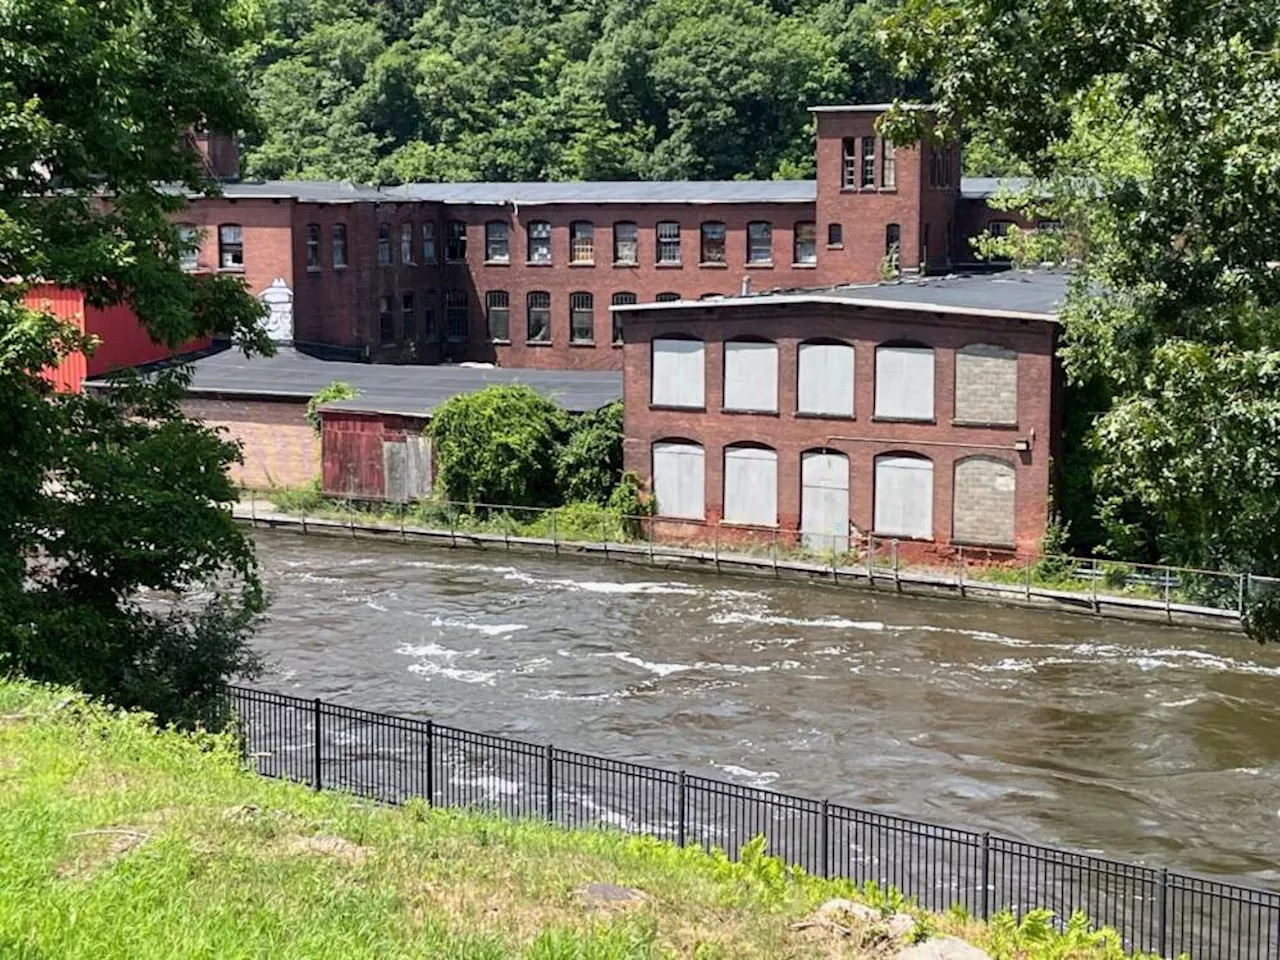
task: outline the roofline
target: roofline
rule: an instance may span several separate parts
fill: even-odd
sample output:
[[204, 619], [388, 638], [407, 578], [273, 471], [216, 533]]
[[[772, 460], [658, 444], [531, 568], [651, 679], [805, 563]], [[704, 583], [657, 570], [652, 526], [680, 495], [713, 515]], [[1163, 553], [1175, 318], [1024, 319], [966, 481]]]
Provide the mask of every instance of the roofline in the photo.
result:
[[636, 304], [610, 306], [610, 312], [638, 312], [657, 309], [682, 309], [774, 305], [829, 304], [866, 308], [877, 308], [973, 316], [997, 319], [1021, 319], [1057, 322], [1057, 314], [1037, 312], [968, 307], [919, 301], [904, 301], [859, 297], [842, 297], [826, 294], [784, 294], [746, 297]]
[[[820, 105], [807, 108], [810, 113], [848, 113], [885, 112], [894, 107], [895, 103], [875, 103], [869, 104]], [[937, 109], [936, 105], [930, 104], [902, 103], [901, 107], [908, 110], [923, 110], [928, 111]]]

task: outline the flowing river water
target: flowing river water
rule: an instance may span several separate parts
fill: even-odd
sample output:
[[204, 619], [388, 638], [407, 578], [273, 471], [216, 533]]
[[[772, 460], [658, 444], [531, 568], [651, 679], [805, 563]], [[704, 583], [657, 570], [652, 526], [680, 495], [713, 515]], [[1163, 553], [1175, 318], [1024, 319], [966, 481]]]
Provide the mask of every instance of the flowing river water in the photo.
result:
[[757, 579], [663, 572], [607, 563], [262, 533], [258, 550], [274, 605], [256, 643], [271, 665], [258, 686], [369, 709], [413, 716], [751, 785], [1280, 888], [1280, 649], [1262, 648], [1238, 635], [1107, 621], [1072, 615]]

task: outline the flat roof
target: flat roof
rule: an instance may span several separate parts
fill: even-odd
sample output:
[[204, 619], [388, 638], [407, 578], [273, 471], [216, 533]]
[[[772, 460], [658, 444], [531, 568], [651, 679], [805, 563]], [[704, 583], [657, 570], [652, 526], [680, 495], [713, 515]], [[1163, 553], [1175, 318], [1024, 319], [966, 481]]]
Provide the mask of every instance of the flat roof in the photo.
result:
[[[889, 111], [895, 104], [887, 103], [855, 104], [818, 105], [807, 108], [812, 113], [859, 113], [874, 112], [879, 113]], [[909, 110], [935, 110], [936, 106], [931, 104], [903, 103], [902, 107]]]
[[659, 309], [682, 309], [825, 303], [853, 306], [1016, 319], [1054, 320], [1066, 293], [1067, 274], [1052, 270], [1011, 270], [993, 273], [928, 277], [876, 284], [768, 291], [753, 295], [619, 306], [610, 308], [621, 312], [634, 312]]
[[[246, 357], [242, 351], [230, 347], [192, 361], [193, 378], [187, 394], [304, 401], [335, 380], [347, 382], [361, 394], [358, 398], [326, 405], [345, 409], [426, 417], [452, 396], [481, 389], [487, 385], [524, 383], [573, 413], [597, 409], [622, 397], [622, 373], [614, 371], [570, 371], [494, 368], [448, 364], [436, 365], [369, 363], [318, 359], [289, 346], [279, 346], [274, 357]], [[86, 386], [102, 388], [109, 385], [104, 379], [86, 380]]]

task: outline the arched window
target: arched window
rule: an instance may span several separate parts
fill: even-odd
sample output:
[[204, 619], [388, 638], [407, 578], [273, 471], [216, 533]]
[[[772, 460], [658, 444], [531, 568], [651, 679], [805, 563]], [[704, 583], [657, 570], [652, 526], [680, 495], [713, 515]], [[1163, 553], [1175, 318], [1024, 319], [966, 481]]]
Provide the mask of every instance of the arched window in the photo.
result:
[[508, 224], [503, 221], [488, 221], [485, 226], [485, 258], [487, 262], [508, 263], [510, 258], [509, 253]]
[[875, 458], [874, 529], [877, 534], [917, 539], [933, 539], [933, 462], [926, 457], [910, 454], [884, 454]]
[[726, 229], [723, 222], [705, 222], [701, 224], [700, 263], [705, 264], [723, 264], [726, 260]]
[[390, 226], [384, 223], [379, 225], [378, 230], [377, 257], [377, 265], [381, 267], [390, 266], [392, 261], [391, 246], [391, 237]]
[[931, 421], [935, 418], [934, 399], [934, 350], [921, 344], [903, 342], [883, 345], [876, 348], [875, 369], [875, 417], [885, 419]]
[[744, 340], [731, 340], [724, 343], [724, 390], [723, 405], [725, 410], [768, 412], [777, 412], [777, 389], [778, 349], [776, 344], [770, 341]]
[[413, 225], [410, 223], [402, 223], [400, 230], [400, 262], [404, 265], [412, 265], [414, 262], [414, 248]]
[[527, 243], [528, 247], [527, 258], [528, 263], [549, 264], [552, 260], [552, 235], [551, 224], [546, 221], [536, 220], [529, 223], [527, 229]]
[[219, 265], [221, 269], [232, 270], [244, 270], [244, 251], [242, 227], [238, 224], [223, 224], [218, 227], [219, 247]]
[[321, 270], [320, 238], [320, 228], [318, 224], [312, 223], [305, 227], [305, 245], [306, 269], [313, 271]]
[[544, 291], [534, 291], [527, 294], [527, 329], [526, 340], [531, 343], [545, 343], [551, 341], [551, 298], [549, 293]]
[[652, 488], [657, 516], [701, 520], [705, 518], [705, 455], [702, 445], [686, 440], [661, 440], [652, 444]]
[[656, 224], [656, 259], [659, 264], [679, 264], [681, 260], [680, 226], [678, 222], [668, 221], [663, 221]]
[[801, 453], [801, 529], [804, 545], [810, 549], [826, 552], [842, 553], [847, 551], [849, 541], [850, 469], [848, 456], [835, 450], [819, 449]]
[[654, 406], [701, 408], [705, 407], [705, 347], [702, 339], [668, 338], [654, 338], [651, 343], [651, 402]]
[[777, 523], [777, 452], [761, 445], [729, 445], [724, 451], [724, 491], [723, 514], [724, 522], [774, 527]]
[[423, 263], [433, 264], [437, 261], [436, 238], [436, 226], [434, 222], [429, 221], [422, 224], [421, 230]]
[[681, 298], [681, 294], [674, 292], [661, 292], [656, 295], [655, 302], [678, 302]]
[[955, 420], [962, 423], [1012, 425], [1017, 424], [1018, 360], [1016, 352], [1000, 346], [988, 344], [969, 344], [955, 351]]
[[452, 220], [448, 224], [448, 232], [446, 238], [445, 258], [447, 262], [465, 262], [467, 253], [467, 225], [464, 221]]
[[452, 341], [467, 341], [469, 337], [469, 324], [467, 295], [465, 291], [454, 290], [445, 292], [446, 324], [446, 337]]
[[594, 341], [594, 302], [593, 295], [589, 292], [575, 292], [570, 295], [570, 319], [571, 341], [579, 343], [590, 343]]
[[747, 231], [747, 263], [755, 265], [767, 265], [772, 263], [772, 230], [771, 223], [766, 221], [755, 221], [748, 223]]
[[852, 417], [854, 413], [855, 357], [854, 347], [846, 343], [814, 341], [800, 344], [798, 350], [797, 373], [797, 412], [819, 416]]
[[199, 252], [200, 230], [196, 225], [188, 223], [178, 223], [177, 230], [180, 246], [179, 257], [180, 265], [183, 270], [192, 271], [197, 269], [199, 264]]
[[336, 269], [346, 268], [348, 262], [347, 239], [347, 230], [345, 224], [335, 224], [332, 229], [331, 248], [332, 266]]
[[594, 264], [594, 225], [588, 221], [575, 221], [570, 224], [570, 262], [577, 264]]
[[486, 315], [488, 334], [490, 340], [498, 342], [510, 342], [510, 321], [509, 294], [505, 291], [489, 291], [486, 295]]
[[1016, 468], [1010, 461], [988, 456], [973, 456], [958, 461], [955, 466], [953, 498], [953, 539], [958, 542], [1011, 548], [1015, 542]]
[[798, 264], [815, 264], [817, 260], [816, 227], [815, 223], [811, 221], [804, 221], [795, 223], [793, 244], [794, 248], [793, 263]]
[[[617, 311], [611, 312], [612, 324], [612, 343], [617, 344], [623, 343], [623, 336], [622, 315]], [[612, 306], [623, 306], [638, 303], [636, 294], [629, 292], [621, 292], [613, 294]]]
[[628, 221], [624, 221], [613, 224], [613, 257], [616, 264], [634, 265], [638, 263], [638, 236], [636, 223]]

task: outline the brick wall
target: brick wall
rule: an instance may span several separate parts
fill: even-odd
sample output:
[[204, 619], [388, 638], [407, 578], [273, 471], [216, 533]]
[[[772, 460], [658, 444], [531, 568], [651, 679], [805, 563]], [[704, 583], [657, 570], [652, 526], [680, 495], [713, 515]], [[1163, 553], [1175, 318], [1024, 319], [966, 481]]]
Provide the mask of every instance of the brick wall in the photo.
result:
[[288, 401], [233, 400], [189, 398], [182, 402], [183, 413], [210, 426], [223, 428], [228, 436], [241, 442], [245, 462], [232, 468], [233, 478], [242, 485], [259, 488], [274, 486], [300, 487], [311, 483], [318, 474], [320, 443], [305, 418], [305, 403]]
[[956, 352], [955, 419], [968, 424], [1002, 424], [1017, 422], [1018, 394], [1018, 358], [1015, 352], [1004, 347], [988, 344], [971, 344]]
[[[276, 278], [282, 278], [290, 287], [294, 286], [294, 264], [293, 201], [288, 199], [230, 199], [222, 197], [208, 197], [191, 202], [179, 213], [174, 215], [174, 220], [195, 225], [203, 231], [198, 254], [198, 270], [239, 275], [251, 293], [256, 296]], [[242, 226], [244, 270], [225, 269], [220, 266], [218, 229], [220, 224], [238, 224]]]

